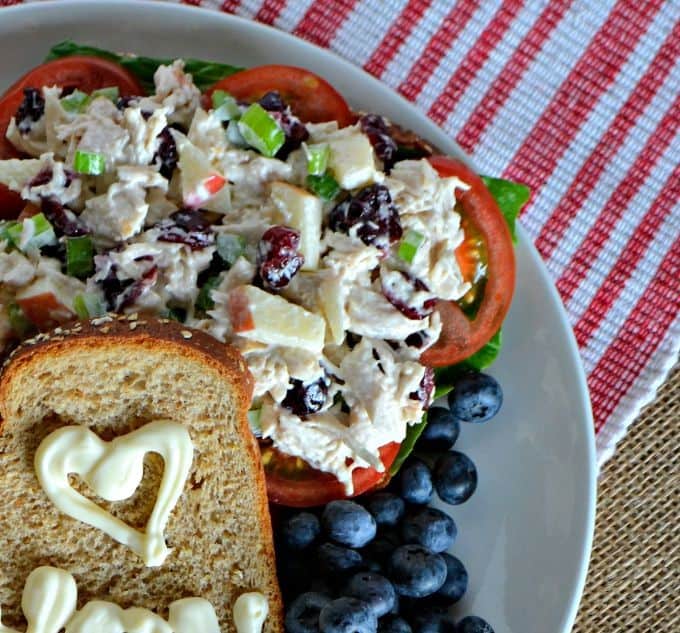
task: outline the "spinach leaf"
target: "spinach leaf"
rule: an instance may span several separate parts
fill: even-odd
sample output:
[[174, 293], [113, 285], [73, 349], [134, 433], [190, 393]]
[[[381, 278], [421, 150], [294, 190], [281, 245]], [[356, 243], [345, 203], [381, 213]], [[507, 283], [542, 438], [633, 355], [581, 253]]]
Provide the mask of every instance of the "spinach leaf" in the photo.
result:
[[483, 181], [498, 204], [501, 211], [510, 229], [513, 241], [516, 242], [516, 238], [515, 223], [520, 211], [530, 198], [530, 189], [525, 185], [502, 179], [485, 176], [482, 176]]
[[407, 428], [406, 435], [400, 447], [400, 449], [396, 457], [389, 470], [389, 475], [394, 476], [399, 470], [408, 456], [413, 450], [417, 440], [423, 431], [427, 423], [427, 413], [424, 413], [421, 421]]
[[[92, 46], [78, 44], [69, 40], [65, 40], [52, 47], [49, 52], [46, 61], [77, 55], [95, 56], [119, 63], [137, 77], [146, 90], [153, 90], [153, 76], [158, 66], [171, 64], [173, 59], [156, 58], [126, 54], [119, 54]], [[242, 70], [242, 68], [216, 62], [185, 58], [185, 71], [192, 74], [194, 82], [200, 90], [205, 90], [221, 79]]]
[[458, 364], [444, 367], [435, 368], [435, 390], [434, 397], [438, 398], [447, 394], [453, 389], [453, 385], [456, 379], [461, 375], [470, 371], [480, 371], [491, 365], [496, 358], [500, 350], [502, 343], [502, 335], [500, 329], [488, 342], [488, 343], [477, 352]]

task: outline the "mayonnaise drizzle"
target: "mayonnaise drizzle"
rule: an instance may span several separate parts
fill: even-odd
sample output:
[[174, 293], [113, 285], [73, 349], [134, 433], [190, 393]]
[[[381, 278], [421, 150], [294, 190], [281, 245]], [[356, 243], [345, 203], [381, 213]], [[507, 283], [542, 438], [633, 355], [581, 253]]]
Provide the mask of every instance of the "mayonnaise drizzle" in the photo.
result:
[[[117, 541], [128, 546], [143, 559], [147, 566], [160, 566], [170, 552], [165, 543], [164, 530], [171, 512], [182, 493], [193, 460], [193, 445], [185, 425], [166, 420], [152, 422], [132, 432], [108, 442], [103, 441], [87, 427], [79, 425], [63, 427], [53, 432], [42, 441], [35, 455], [35, 466], [38, 479], [49, 499], [63, 512], [76, 519], [100, 529]], [[112, 515], [73, 489], [69, 481], [69, 473], [78, 474], [97, 495], [108, 501], [119, 501], [130, 497], [142, 481], [144, 457], [148, 451], [160, 454], [164, 461], [164, 470], [155, 505], [143, 533], [138, 531]]]
[[[77, 598], [76, 584], [71, 574], [57, 568], [44, 566], [34, 570], [27, 579], [22, 596], [22, 608], [28, 624], [26, 633], [57, 633], [64, 628], [66, 633], [155, 633], [220, 633], [220, 627], [213, 606], [206, 600], [194, 597], [178, 600], [170, 603], [168, 622], [148, 609], [135, 607], [123, 609], [113, 603], [102, 601], [92, 601], [76, 612]], [[19, 631], [0, 624], [0, 633], [19, 633]], [[268, 609], [263, 594], [251, 593], [243, 596], [260, 596], [264, 603], [265, 616]], [[247, 628], [243, 630], [261, 632], [260, 619], [256, 629]], [[261, 608], [257, 613], [258, 619]]]
[[238, 633], [261, 633], [264, 622], [268, 614], [268, 602], [264, 595], [258, 592], [248, 592], [239, 596], [234, 605], [233, 612], [234, 623]]

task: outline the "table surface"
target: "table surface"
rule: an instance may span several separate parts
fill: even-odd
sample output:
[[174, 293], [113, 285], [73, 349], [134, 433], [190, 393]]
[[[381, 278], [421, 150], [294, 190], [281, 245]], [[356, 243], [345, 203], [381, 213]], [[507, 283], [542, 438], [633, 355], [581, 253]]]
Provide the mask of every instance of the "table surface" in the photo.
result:
[[680, 368], [678, 365], [659, 392], [654, 402], [644, 410], [618, 448], [617, 453], [603, 468], [600, 478], [594, 547], [585, 590], [574, 633], [609, 633], [676, 630], [680, 618], [680, 548], [677, 537], [680, 520], [680, 472], [677, 466], [677, 457], [680, 453]]

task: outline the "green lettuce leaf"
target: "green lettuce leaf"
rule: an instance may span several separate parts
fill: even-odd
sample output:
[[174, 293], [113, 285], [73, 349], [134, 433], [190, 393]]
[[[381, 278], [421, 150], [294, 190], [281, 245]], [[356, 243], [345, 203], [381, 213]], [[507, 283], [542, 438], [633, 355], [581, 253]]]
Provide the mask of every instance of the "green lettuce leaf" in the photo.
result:
[[[52, 47], [49, 52], [46, 61], [77, 55], [94, 56], [117, 62], [136, 76], [145, 89], [152, 90], [154, 85], [152, 77], [159, 65], [172, 64], [173, 58], [156, 58], [127, 54], [123, 55], [88, 45], [81, 45], [69, 40], [65, 40]], [[185, 64], [185, 71], [191, 74], [195, 83], [200, 90], [205, 90], [218, 81], [241, 70], [241, 68], [226, 64], [189, 58], [184, 58]]]
[[423, 431], [427, 423], [427, 413], [424, 413], [421, 421], [407, 428], [407, 432], [405, 438], [402, 443], [399, 451], [389, 470], [390, 476], [394, 476], [399, 470], [408, 456], [414, 449], [416, 442]]
[[512, 236], [513, 242], [516, 242], [516, 232], [515, 228], [516, 220], [522, 208], [528, 201], [530, 197], [530, 189], [525, 185], [502, 179], [485, 176], [482, 176], [483, 181], [496, 201], [508, 225]]

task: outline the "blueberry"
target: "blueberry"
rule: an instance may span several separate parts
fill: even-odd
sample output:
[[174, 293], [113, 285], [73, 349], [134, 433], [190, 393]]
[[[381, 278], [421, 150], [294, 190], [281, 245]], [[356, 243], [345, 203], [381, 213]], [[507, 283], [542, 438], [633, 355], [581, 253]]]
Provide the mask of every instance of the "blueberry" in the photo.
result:
[[494, 633], [492, 627], [484, 620], [476, 616], [467, 616], [458, 622], [455, 633]]
[[312, 544], [317, 538], [320, 532], [320, 524], [318, 519], [314, 514], [307, 512], [300, 512], [288, 518], [283, 524], [281, 530], [284, 545], [292, 550], [301, 550], [306, 548]]
[[457, 505], [466, 501], [474, 492], [477, 486], [477, 472], [474, 463], [465, 455], [457, 451], [451, 451], [438, 458], [434, 470], [434, 484], [440, 498], [444, 501], [453, 505]]
[[288, 609], [285, 616], [285, 628], [287, 633], [319, 633], [319, 615], [322, 609], [331, 601], [329, 597], [323, 594], [315, 592], [307, 592], [300, 595], [293, 600]]
[[364, 600], [378, 618], [388, 613], [393, 609], [396, 598], [396, 592], [391, 582], [386, 578], [380, 574], [369, 572], [360, 572], [352, 577], [349, 581], [343, 593], [348, 596], [358, 598]]
[[442, 552], [452, 546], [457, 536], [457, 528], [452, 518], [445, 513], [435, 508], [426, 507], [416, 511], [405, 518], [402, 524], [401, 532], [404, 542], [418, 544], [436, 553]]
[[321, 633], [377, 633], [377, 618], [367, 603], [352, 597], [341, 597], [324, 606], [319, 615], [319, 626]]
[[352, 549], [340, 546], [328, 542], [320, 545], [317, 549], [317, 555], [319, 564], [322, 570], [329, 574], [337, 574], [348, 573], [359, 570], [363, 563], [363, 559], [360, 553]]
[[425, 504], [429, 502], [432, 496], [433, 490], [432, 479], [430, 470], [426, 464], [420, 460], [412, 458], [402, 467], [399, 476], [399, 480], [400, 494], [405, 501], [415, 504]]
[[380, 492], [372, 495], [366, 499], [366, 506], [368, 510], [373, 516], [378, 526], [386, 525], [391, 526], [396, 525], [401, 519], [404, 513], [405, 502], [397, 495], [387, 492]]
[[482, 373], [469, 373], [461, 376], [455, 381], [453, 390], [449, 395], [448, 400], [451, 412], [458, 419], [462, 421], [479, 423], [484, 422], [494, 417], [501, 407], [503, 396], [499, 383], [492, 376]]
[[427, 423], [417, 442], [417, 449], [427, 452], [439, 452], [446, 451], [453, 447], [459, 435], [460, 425], [457, 419], [453, 416], [449, 410], [442, 407], [433, 407], [429, 409], [427, 416]]
[[353, 501], [341, 500], [331, 502], [326, 505], [322, 515], [322, 525], [327, 535], [337, 543], [351, 547], [363, 547], [376, 536], [376, 522], [372, 515], [363, 507]]
[[412, 633], [411, 627], [407, 621], [395, 614], [389, 614], [379, 619], [378, 625], [378, 633]]
[[420, 598], [433, 594], [442, 586], [446, 578], [447, 568], [443, 558], [438, 555], [419, 545], [404, 545], [397, 548], [392, 554], [389, 561], [389, 577], [392, 581], [398, 594], [409, 597]]
[[413, 633], [455, 633], [455, 623], [445, 608], [428, 604], [420, 607], [419, 609], [415, 610], [411, 618], [412, 629]]
[[462, 562], [457, 558], [443, 551], [440, 555], [443, 557], [447, 567], [447, 574], [445, 582], [433, 596], [438, 601], [450, 605], [460, 600], [466, 592], [468, 584], [468, 573]]

